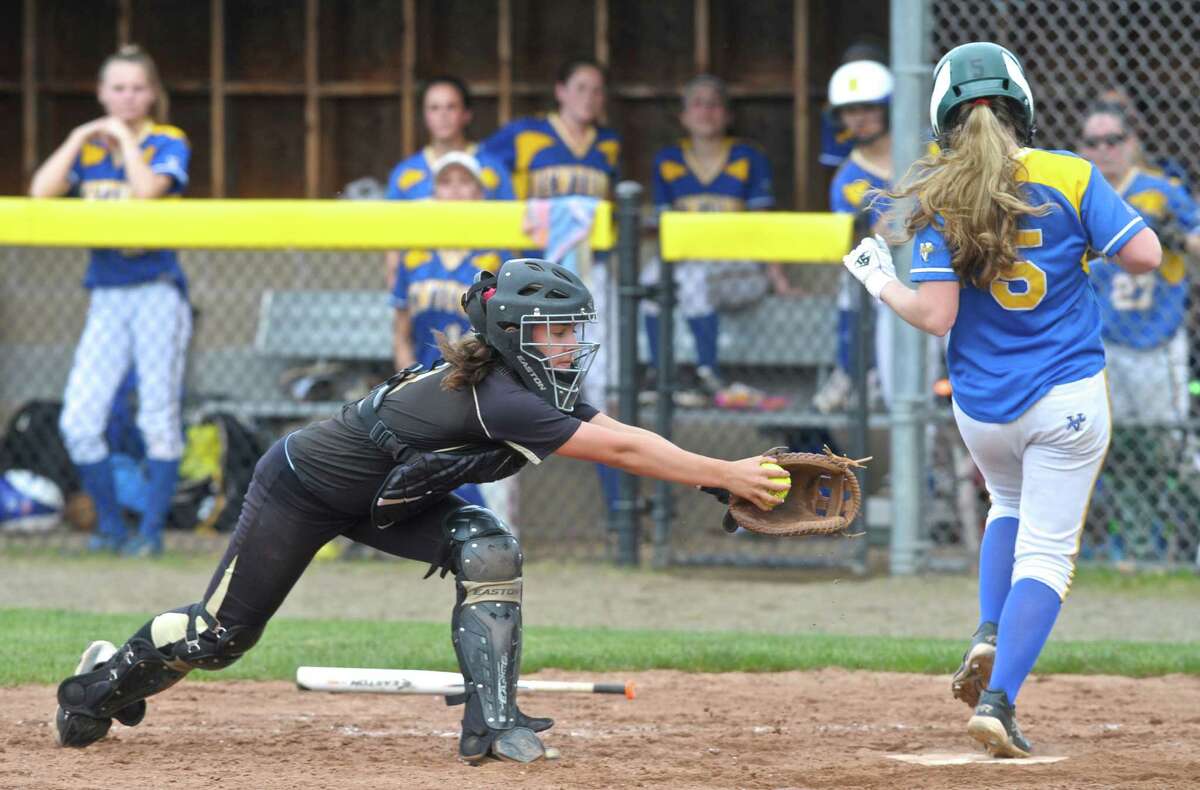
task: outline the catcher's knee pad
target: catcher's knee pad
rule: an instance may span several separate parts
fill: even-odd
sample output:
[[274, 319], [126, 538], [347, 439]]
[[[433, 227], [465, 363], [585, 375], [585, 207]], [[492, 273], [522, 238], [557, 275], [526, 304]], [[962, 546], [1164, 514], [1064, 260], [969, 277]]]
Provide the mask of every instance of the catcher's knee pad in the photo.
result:
[[452, 621], [454, 645], [465, 680], [472, 685], [472, 694], [477, 696], [483, 723], [491, 729], [509, 729], [516, 725], [516, 688], [520, 656], [522, 582], [521, 575], [523, 557], [518, 540], [501, 520], [484, 508], [470, 506], [459, 509], [447, 517], [446, 524], [452, 542], [457, 591], [457, 602]]
[[256, 644], [266, 626], [239, 626], [223, 627], [208, 611], [202, 602], [158, 615], [137, 634], [152, 642], [172, 665], [182, 669], [220, 670], [232, 664]]

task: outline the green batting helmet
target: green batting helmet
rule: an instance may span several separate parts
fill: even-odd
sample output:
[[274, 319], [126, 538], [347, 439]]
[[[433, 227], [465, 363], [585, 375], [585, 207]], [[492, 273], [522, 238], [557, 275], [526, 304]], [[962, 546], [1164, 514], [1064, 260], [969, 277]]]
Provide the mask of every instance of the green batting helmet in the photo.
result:
[[992, 42], [973, 42], [953, 48], [940, 59], [933, 72], [933, 89], [930, 104], [930, 116], [933, 133], [944, 148], [948, 142], [948, 129], [956, 109], [962, 105], [981, 98], [1001, 97], [1011, 100], [1019, 110], [1021, 127], [1018, 134], [1023, 145], [1030, 145], [1035, 129], [1035, 115], [1033, 95], [1020, 62], [1012, 52]]

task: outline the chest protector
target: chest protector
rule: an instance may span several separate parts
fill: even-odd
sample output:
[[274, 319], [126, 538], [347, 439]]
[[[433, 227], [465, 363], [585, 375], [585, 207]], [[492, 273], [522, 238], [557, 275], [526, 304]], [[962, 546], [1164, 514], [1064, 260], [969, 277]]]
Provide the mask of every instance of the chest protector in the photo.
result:
[[383, 529], [420, 513], [463, 484], [493, 482], [513, 475], [525, 465], [527, 458], [506, 445], [492, 443], [467, 445], [444, 451], [419, 451], [404, 444], [379, 416], [379, 410], [387, 394], [425, 370], [418, 364], [401, 371], [374, 389], [354, 407], [371, 440], [398, 463], [387, 475], [372, 501], [371, 520], [376, 527]]

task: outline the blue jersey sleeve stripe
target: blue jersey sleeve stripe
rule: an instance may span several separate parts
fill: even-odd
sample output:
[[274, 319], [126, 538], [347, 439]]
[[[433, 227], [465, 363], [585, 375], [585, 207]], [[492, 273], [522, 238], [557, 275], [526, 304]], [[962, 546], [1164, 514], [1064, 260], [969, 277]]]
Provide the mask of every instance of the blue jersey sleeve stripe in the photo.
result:
[[156, 164], [151, 167], [152, 173], [170, 175], [182, 186], [188, 185], [188, 177], [186, 172], [173, 159]]
[[951, 271], [914, 271], [909, 274], [911, 274], [911, 281], [915, 283], [941, 281], [954, 282], [958, 282], [958, 276]]
[[1101, 254], [1107, 255], [1114, 245], [1124, 237], [1130, 229], [1140, 223], [1144, 224], [1144, 220], [1140, 216], [1136, 216], [1127, 223], [1101, 250]]
[[910, 269], [910, 273], [940, 272], [948, 272], [953, 273], [953, 267], [918, 267]]

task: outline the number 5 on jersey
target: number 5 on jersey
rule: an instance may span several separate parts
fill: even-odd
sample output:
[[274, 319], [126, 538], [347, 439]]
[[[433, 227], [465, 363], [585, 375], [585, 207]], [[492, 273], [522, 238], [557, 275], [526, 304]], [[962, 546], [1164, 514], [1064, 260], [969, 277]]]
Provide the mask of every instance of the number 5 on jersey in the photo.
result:
[[[1006, 310], [1019, 311], [1027, 311], [1036, 308], [1045, 298], [1047, 290], [1047, 279], [1045, 271], [1032, 262], [1023, 260], [1015, 263], [1010, 276], [997, 278], [990, 285], [991, 294], [998, 304]], [[1040, 229], [1018, 231], [1017, 248], [1036, 248], [1042, 246], [1042, 233]]]

